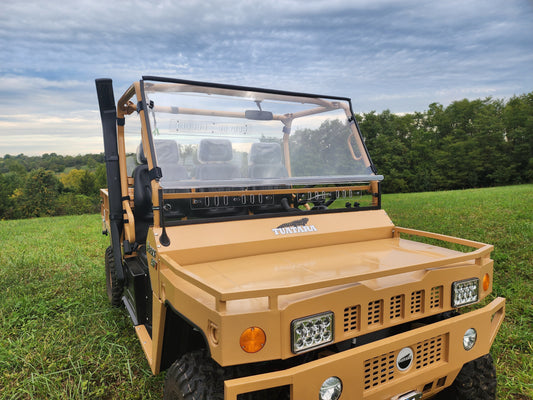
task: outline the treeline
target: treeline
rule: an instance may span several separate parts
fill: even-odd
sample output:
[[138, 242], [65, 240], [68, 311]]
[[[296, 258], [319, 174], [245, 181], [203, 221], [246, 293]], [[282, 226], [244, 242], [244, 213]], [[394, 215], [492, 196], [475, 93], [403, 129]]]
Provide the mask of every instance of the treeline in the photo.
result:
[[430, 104], [428, 111], [396, 116], [387, 110], [380, 114], [368, 113], [359, 116], [360, 127], [378, 173], [386, 175], [382, 186], [385, 192], [414, 192], [481, 187], [524, 183], [533, 181], [533, 92], [519, 96], [515, 96], [506, 102], [494, 99], [456, 101], [446, 107], [436, 103]]
[[37, 157], [26, 156], [22, 154], [15, 156], [6, 156], [0, 159], [0, 220], [90, 213], [99, 212], [99, 201], [98, 189], [106, 186], [106, 174], [103, 154], [76, 156], [63, 156], [52, 153]]
[[[379, 173], [386, 176], [382, 186], [384, 192], [413, 192], [483, 187], [533, 182], [533, 92], [516, 96], [507, 101], [489, 98], [485, 99], [456, 101], [445, 107], [436, 103], [431, 104], [427, 111], [401, 115], [385, 111], [379, 114], [374, 112], [359, 115], [358, 120], [367, 146]], [[97, 212], [99, 208], [98, 188], [106, 187], [104, 155], [63, 156], [52, 153], [37, 157], [7, 155], [0, 159], [0, 219], [24, 218]], [[330, 121], [315, 132], [299, 132], [309, 136], [309, 140], [317, 140], [326, 130], [329, 140], [339, 140], [335, 135], [337, 121]]]

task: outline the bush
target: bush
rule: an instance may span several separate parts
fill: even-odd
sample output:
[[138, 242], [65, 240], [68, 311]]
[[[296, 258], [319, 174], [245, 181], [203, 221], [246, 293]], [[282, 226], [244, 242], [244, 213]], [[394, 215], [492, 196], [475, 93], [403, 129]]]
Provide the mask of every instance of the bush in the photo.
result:
[[99, 206], [97, 201], [95, 201], [94, 197], [90, 197], [85, 195], [73, 193], [64, 193], [59, 195], [56, 201], [55, 211], [54, 215], [76, 215], [96, 213], [99, 211]]

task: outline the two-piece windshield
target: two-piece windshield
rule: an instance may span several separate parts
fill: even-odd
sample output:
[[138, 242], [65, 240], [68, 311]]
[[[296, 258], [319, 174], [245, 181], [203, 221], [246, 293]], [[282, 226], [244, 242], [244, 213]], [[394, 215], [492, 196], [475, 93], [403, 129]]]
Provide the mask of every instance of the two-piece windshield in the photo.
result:
[[379, 180], [383, 178], [372, 173], [371, 164], [354, 120], [348, 99], [305, 96], [257, 90], [252, 91], [178, 83], [143, 81], [144, 89], [157, 165], [161, 168], [163, 176], [160, 182], [163, 189], [183, 189], [216, 187], [233, 188], [298, 185], [330, 184]]

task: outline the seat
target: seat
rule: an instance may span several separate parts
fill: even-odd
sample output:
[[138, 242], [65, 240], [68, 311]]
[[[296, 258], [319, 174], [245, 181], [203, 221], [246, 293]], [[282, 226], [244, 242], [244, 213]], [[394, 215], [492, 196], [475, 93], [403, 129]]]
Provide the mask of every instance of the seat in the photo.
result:
[[[135, 232], [137, 245], [141, 245], [145, 243], [149, 226], [153, 224], [152, 193], [149, 171], [142, 144], [138, 145], [137, 154], [137, 161], [140, 165], [135, 168], [133, 172], [134, 184], [134, 208], [133, 212], [135, 219]], [[154, 140], [154, 145], [156, 153], [157, 163], [161, 169], [162, 173], [161, 183], [180, 180], [189, 178], [185, 168], [178, 164], [179, 160], [179, 151], [178, 144], [173, 140], [161, 140]], [[184, 215], [178, 209], [177, 205], [169, 204], [165, 204], [164, 208], [170, 210], [164, 214], [169, 217], [179, 218]], [[169, 211], [175, 209], [177, 211]]]
[[173, 140], [157, 139], [159, 140], [154, 140], [154, 144], [156, 152], [157, 164], [162, 169], [162, 174], [161, 183], [165, 183], [173, 181], [186, 180], [189, 178], [186, 168], [179, 164], [179, 151], [178, 144]]
[[264, 179], [271, 178], [281, 178], [288, 177], [288, 173], [285, 167], [282, 163], [282, 157], [281, 146], [277, 143], [265, 143], [261, 142], [259, 143], [253, 143], [250, 150], [249, 157], [249, 178], [256, 178]]
[[[196, 170], [196, 178], [199, 180], [206, 180], [221, 181], [241, 178], [240, 170], [235, 164], [230, 163], [233, 157], [233, 153], [231, 141], [224, 139], [204, 139], [200, 141], [198, 151], [198, 159], [201, 163]], [[246, 213], [246, 209], [237, 207], [221, 207], [217, 206], [213, 207], [195, 210], [195, 215], [201, 217], [213, 217], [237, 215]], [[211, 188], [203, 188], [197, 190], [199, 192], [234, 190], [239, 190], [242, 188], [230, 187], [215, 187]]]
[[[282, 162], [282, 153], [281, 146], [277, 143], [271, 143], [261, 142], [252, 144], [249, 155], [249, 177], [256, 179], [266, 179], [283, 178], [288, 177], [288, 172]], [[273, 195], [273, 204], [251, 206], [251, 210], [256, 214], [270, 212], [282, 212], [281, 199], [287, 196], [281, 195]], [[262, 186], [254, 187], [251, 189], [266, 190], [271, 190], [283, 188], [287, 186], [271, 186]]]
[[[144, 245], [146, 238], [149, 226], [153, 224], [152, 195], [151, 185], [148, 166], [146, 163], [146, 159], [144, 157], [144, 163], [137, 166], [134, 170], [132, 175], [134, 180], [134, 207], [133, 212], [135, 220], [135, 240], [138, 245]], [[142, 147], [139, 147], [137, 153], [137, 159], [142, 161], [144, 156], [145, 155], [140, 156], [139, 148], [142, 153]]]
[[196, 178], [200, 180], [227, 180], [241, 177], [241, 175], [238, 167], [231, 163], [233, 156], [232, 146], [230, 141], [226, 139], [204, 139], [200, 141], [198, 153], [198, 159], [201, 163], [196, 170]]

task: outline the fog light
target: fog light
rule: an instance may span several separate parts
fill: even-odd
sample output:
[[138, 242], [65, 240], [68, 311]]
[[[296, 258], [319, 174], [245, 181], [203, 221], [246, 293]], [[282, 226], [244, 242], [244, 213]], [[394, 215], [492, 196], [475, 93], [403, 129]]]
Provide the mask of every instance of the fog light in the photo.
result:
[[342, 390], [342, 384], [341, 380], [337, 377], [330, 377], [324, 381], [320, 389], [319, 396], [319, 400], [336, 400], [340, 397]]
[[477, 338], [477, 333], [475, 329], [473, 328], [469, 328], [465, 333], [463, 339], [463, 345], [465, 350], [470, 350], [475, 345]]

